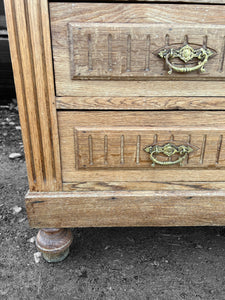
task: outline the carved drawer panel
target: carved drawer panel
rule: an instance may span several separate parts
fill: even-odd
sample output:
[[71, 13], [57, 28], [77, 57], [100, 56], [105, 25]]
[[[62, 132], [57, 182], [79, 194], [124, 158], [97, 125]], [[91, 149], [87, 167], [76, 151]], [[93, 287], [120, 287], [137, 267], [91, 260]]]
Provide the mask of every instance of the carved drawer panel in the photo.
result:
[[91, 181], [95, 181], [96, 174], [105, 180], [104, 171], [109, 176], [114, 177], [116, 173], [119, 178], [125, 177], [124, 172], [128, 172], [127, 181], [134, 179], [131, 172], [135, 171], [139, 173], [135, 179], [138, 180], [138, 175], [143, 180], [143, 174], [147, 172], [148, 176], [153, 176], [154, 172], [170, 172], [175, 169], [179, 180], [187, 180], [186, 175], [186, 170], [200, 170], [198, 181], [200, 180], [202, 171], [207, 170], [209, 178], [212, 170], [224, 169], [225, 165], [225, 126], [224, 126], [221, 113], [210, 112], [134, 112], [58, 112], [62, 164], [64, 181], [70, 181], [74, 178], [78, 181], [87, 176]]
[[179, 158], [185, 155], [175, 151], [174, 154], [162, 149], [160, 153], [153, 154], [158, 161], [154, 164], [149, 154], [147, 146], [153, 147], [157, 146], [166, 148], [173, 152], [174, 147], [182, 146], [191, 148], [189, 153], [182, 160], [182, 167], [194, 168], [215, 167], [225, 167], [225, 148], [221, 146], [224, 144], [225, 127], [221, 130], [206, 128], [192, 128], [188, 130], [184, 127], [183, 129], [178, 129], [174, 126], [167, 129], [165, 127], [157, 128], [143, 128], [124, 126], [113, 127], [109, 128], [103, 126], [99, 128], [80, 127], [74, 128], [75, 146], [76, 169], [114, 168], [135, 169], [158, 167], [180, 167]]
[[[213, 29], [208, 25], [202, 25], [197, 28], [193, 25], [185, 25], [161, 24], [107, 24], [95, 23], [91, 24], [83, 23], [68, 23], [69, 36], [71, 69], [71, 79], [82, 79], [147, 80], [155, 78], [159, 80], [166, 79], [201, 80], [208, 78], [215, 79], [225, 77], [223, 56], [225, 40], [224, 35], [224, 26], [214, 25]], [[177, 72], [172, 69], [171, 76], [168, 76], [169, 67], [160, 55], [164, 51], [169, 54], [170, 49], [180, 49], [177, 53], [180, 57], [174, 64], [171, 58], [171, 65], [176, 67]], [[203, 49], [208, 49], [208, 60], [205, 64], [203, 70], [198, 69], [194, 71], [184, 72], [178, 71], [182, 68], [193, 69], [196, 65], [199, 66], [197, 57], [194, 56], [196, 51], [203, 51]]]
[[55, 73], [56, 92], [57, 96], [137, 96], [190, 96], [194, 97], [207, 96], [224, 96], [225, 85], [224, 81], [225, 75], [224, 59], [225, 55], [225, 7], [216, 5], [211, 6], [203, 5], [145, 4], [99, 3], [89, 3], [87, 8], [86, 3], [50, 3], [53, 54]]

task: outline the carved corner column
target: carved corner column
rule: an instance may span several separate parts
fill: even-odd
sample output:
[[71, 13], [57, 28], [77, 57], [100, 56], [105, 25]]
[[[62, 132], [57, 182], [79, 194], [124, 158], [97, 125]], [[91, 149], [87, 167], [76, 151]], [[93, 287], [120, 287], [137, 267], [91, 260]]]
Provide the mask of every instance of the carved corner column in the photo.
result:
[[25, 153], [30, 191], [36, 191], [40, 192], [45, 191], [51, 192], [61, 190], [62, 185], [57, 121], [55, 101], [54, 81], [52, 59], [49, 18], [48, 5], [48, 0], [4, 0], [7, 22], [7, 26], [9, 37], [11, 57], [14, 75], [21, 126]]
[[[28, 174], [29, 186], [31, 192], [53, 192], [60, 191], [62, 187], [58, 131], [55, 101], [54, 81], [52, 59], [49, 19], [48, 0], [4, 0], [9, 38], [11, 55], [20, 119], [24, 147]], [[38, 249], [44, 253], [44, 258], [48, 261], [52, 262], [62, 260], [68, 255], [69, 247], [72, 241], [72, 235], [70, 229], [44, 229], [39, 231], [37, 238], [37, 243]]]

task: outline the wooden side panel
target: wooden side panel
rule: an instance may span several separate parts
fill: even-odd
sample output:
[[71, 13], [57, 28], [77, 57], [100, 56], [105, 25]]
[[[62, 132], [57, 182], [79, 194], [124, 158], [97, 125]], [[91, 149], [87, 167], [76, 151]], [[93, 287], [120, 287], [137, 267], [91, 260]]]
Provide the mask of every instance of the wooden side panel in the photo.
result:
[[[148, 80], [151, 78], [173, 80], [171, 79], [196, 80], [201, 80], [207, 78], [214, 79], [218, 78], [222, 79], [225, 77], [224, 68], [224, 61], [220, 58], [224, 56], [225, 47], [224, 26], [214, 25], [186, 25], [181, 25], [155, 24], [130, 24], [122, 23], [108, 24], [94, 23], [90, 24], [84, 23], [69, 23], [69, 37], [71, 69], [71, 78], [74, 79], [137, 80]], [[186, 43], [194, 49], [198, 49], [206, 47], [214, 53], [209, 59], [205, 66], [206, 72], [201, 72], [197, 71], [185, 73], [174, 72], [168, 76], [168, 67], [163, 59], [158, 56], [159, 51], [163, 49], [178, 49], [184, 46]], [[170, 62], [178, 67], [192, 67], [198, 64], [198, 59], [192, 59], [186, 63], [177, 59]]]
[[48, 0], [5, 0], [5, 4], [10, 43], [10, 47], [19, 109], [28, 174], [30, 190], [41, 191], [53, 191], [60, 190], [61, 186], [61, 173], [58, 134], [56, 114], [54, 89], [53, 72], [51, 50], [49, 26], [48, 5]]
[[[118, 126], [109, 128], [105, 127], [93, 128], [87, 127], [75, 128], [74, 132], [75, 142], [75, 157], [77, 169], [108, 169], [112, 168], [133, 169], [152, 168], [152, 161], [150, 159], [149, 154], [144, 151], [144, 148], [151, 145], [158, 145], [162, 146], [168, 143], [171, 143], [176, 146], [186, 145], [190, 145], [193, 150], [183, 162], [181, 167], [179, 164], [168, 166], [155, 165], [154, 168], [171, 168], [175, 167], [188, 168], [200, 168], [225, 167], [225, 158], [223, 149], [225, 144], [224, 136], [225, 134], [225, 128], [200, 128], [198, 127], [189, 129], [185, 128], [167, 127], [152, 128], [144, 127], [146, 128], [127, 126]], [[175, 154], [170, 157], [161, 154], [154, 155], [157, 160], [163, 162], [174, 161], [179, 159], [180, 155]]]
[[225, 191], [178, 191], [148, 191], [124, 192], [96, 192], [52, 193], [29, 193], [26, 197], [26, 204], [30, 226], [35, 227], [55, 228], [68, 227], [81, 227], [144, 226], [225, 226]]

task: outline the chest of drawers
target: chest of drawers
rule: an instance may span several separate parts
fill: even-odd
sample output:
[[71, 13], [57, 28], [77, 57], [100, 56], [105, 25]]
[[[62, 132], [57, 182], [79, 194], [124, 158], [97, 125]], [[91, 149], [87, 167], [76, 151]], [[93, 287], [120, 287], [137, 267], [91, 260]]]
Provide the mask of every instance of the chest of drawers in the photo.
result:
[[31, 227], [40, 228], [37, 238], [37, 245], [48, 261], [59, 261], [66, 257], [72, 239], [70, 227], [153, 226], [220, 226], [225, 225], [225, 84], [225, 7], [222, 0], [170, 1], [122, 2], [64, 2], [41, 0], [5, 0], [12, 61], [20, 116], [30, 189], [26, 196], [27, 213]]

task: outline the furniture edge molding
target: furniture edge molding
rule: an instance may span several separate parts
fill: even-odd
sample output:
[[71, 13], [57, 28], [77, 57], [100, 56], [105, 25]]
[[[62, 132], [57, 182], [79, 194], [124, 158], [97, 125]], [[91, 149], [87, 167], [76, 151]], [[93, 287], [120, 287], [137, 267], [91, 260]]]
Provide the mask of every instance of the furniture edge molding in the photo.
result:
[[52, 58], [50, 36], [48, 4], [48, 0], [4, 0], [10, 45], [10, 50], [17, 96], [18, 105], [26, 160], [29, 184], [31, 191], [56, 191], [61, 189], [62, 184], [59, 145], [55, 99]]
[[61, 97], [56, 97], [56, 105], [57, 109], [66, 110], [130, 110], [196, 110], [225, 110], [225, 97], [159, 97], [120, 97], [96, 97], [74, 96], [69, 97], [67, 96], [63, 96]]
[[[201, 191], [182, 190], [164, 191], [118, 191], [66, 192], [50, 193], [44, 192], [40, 193], [34, 192], [29, 192], [26, 196], [26, 205], [30, 226], [36, 228], [62, 228], [83, 227], [146, 226], [225, 226], [225, 190], [219, 190]], [[62, 212], [62, 202], [63, 204], [63, 215]]]

